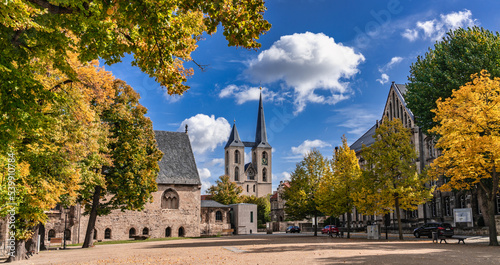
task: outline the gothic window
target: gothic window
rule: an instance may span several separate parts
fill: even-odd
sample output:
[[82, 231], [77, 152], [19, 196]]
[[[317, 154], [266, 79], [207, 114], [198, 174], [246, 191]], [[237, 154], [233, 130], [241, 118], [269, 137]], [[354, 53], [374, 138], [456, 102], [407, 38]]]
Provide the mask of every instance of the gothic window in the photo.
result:
[[262, 165], [268, 165], [268, 157], [267, 152], [263, 151], [265, 152], [262, 152]]
[[97, 240], [97, 231], [95, 228], [93, 234], [93, 239], [96, 240]]
[[170, 237], [171, 235], [171, 228], [169, 227], [167, 227], [165, 231], [165, 237]]
[[267, 170], [265, 167], [262, 171], [262, 180], [263, 182], [267, 182]]
[[51, 238], [54, 238], [56, 233], [55, 234], [55, 230], [51, 229], [50, 231], [49, 229], [48, 235], [48, 239], [50, 242]]
[[234, 175], [234, 179], [235, 181], [239, 181], [239, 169], [237, 166], [235, 169]]
[[178, 237], [184, 237], [185, 236], [185, 232], [183, 227], [180, 227], [178, 230]]
[[253, 192], [255, 192], [255, 183], [253, 186]]
[[148, 235], [149, 233], [149, 229], [146, 227], [145, 227], [142, 232], [143, 235]]
[[222, 212], [221, 211], [217, 211], [216, 214], [216, 221], [222, 221]]
[[451, 212], [450, 197], [445, 197], [444, 204], [445, 202], [444, 208], [445, 206], [445, 215], [447, 216], [451, 216]]
[[133, 238], [136, 234], [136, 232], [135, 228], [130, 228], [129, 231], [129, 238]]
[[249, 191], [249, 185], [247, 185], [247, 194]]
[[251, 167], [248, 171], [248, 177], [247, 175], [248, 180], [255, 180], [255, 173]]
[[68, 229], [66, 229], [64, 233], [65, 236], [65, 240], [71, 240], [71, 231]]
[[240, 154], [238, 150], [237, 149], [234, 153], [234, 161], [237, 165], [239, 163], [240, 157], [239, 159]]
[[108, 228], [104, 230], [106, 231], [105, 232], [104, 239], [111, 239], [111, 230], [112, 229]]
[[436, 200], [434, 199], [432, 199], [431, 206], [432, 216], [435, 217], [437, 216], [437, 207]]
[[167, 189], [163, 194], [161, 204], [161, 208], [164, 209], [178, 209], [179, 207], [179, 197], [177, 193], [177, 192], [172, 189]]

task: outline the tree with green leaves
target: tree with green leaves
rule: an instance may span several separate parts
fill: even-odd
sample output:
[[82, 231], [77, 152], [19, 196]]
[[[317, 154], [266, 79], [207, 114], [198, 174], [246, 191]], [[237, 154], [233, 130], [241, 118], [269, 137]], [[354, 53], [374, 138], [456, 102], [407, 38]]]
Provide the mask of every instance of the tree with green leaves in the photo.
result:
[[449, 181], [439, 188], [447, 192], [452, 189], [463, 190], [476, 190], [479, 200], [479, 205], [489, 229], [490, 245], [498, 246], [497, 233], [495, 217], [495, 207], [499, 189], [500, 153], [500, 77], [492, 78], [484, 69], [480, 74], [472, 75], [473, 81], [466, 84], [459, 89], [453, 92], [452, 97], [442, 101], [438, 101], [435, 120], [439, 124], [431, 131], [442, 136], [438, 140], [436, 147], [442, 149], [442, 154], [432, 163], [430, 173], [436, 177], [444, 176], [449, 177]]
[[240, 195], [244, 190], [234, 182], [231, 182], [229, 176], [225, 175], [221, 175], [217, 181], [216, 179], [216, 184], [211, 186], [207, 191], [211, 196], [213, 200], [225, 205], [240, 203], [241, 201]]
[[434, 45], [434, 49], [430, 49], [424, 56], [419, 56], [416, 62], [411, 65], [410, 70], [410, 76], [408, 77], [407, 92], [405, 96], [405, 100], [415, 116], [416, 123], [426, 133], [438, 123], [433, 120], [435, 113], [430, 111], [437, 108], [436, 101], [439, 99], [444, 100], [452, 95], [452, 90], [457, 90], [463, 85], [471, 81], [471, 75], [479, 72], [484, 69], [488, 71], [493, 77], [500, 77], [500, 36], [498, 32], [494, 33], [488, 30], [476, 26], [468, 29], [459, 28], [447, 33], [445, 37]]
[[85, 207], [86, 213], [89, 213], [89, 220], [83, 247], [86, 248], [92, 245], [93, 232], [97, 216], [105, 215], [116, 209], [125, 210], [144, 210], [144, 205], [152, 200], [152, 193], [157, 191], [156, 179], [159, 172], [158, 162], [163, 155], [157, 146], [151, 120], [146, 117], [147, 109], [139, 103], [139, 94], [131, 87], [121, 80], [114, 80], [112, 84], [115, 92], [114, 102], [104, 109], [101, 115], [101, 121], [109, 126], [109, 136], [110, 140], [107, 146], [112, 163], [108, 165], [98, 165], [95, 169], [103, 175], [104, 181], [100, 183], [90, 183], [90, 187], [84, 187], [80, 200]]
[[318, 198], [318, 189], [321, 179], [325, 176], [331, 174], [328, 160], [317, 150], [313, 150], [307, 154], [301, 162], [297, 163], [296, 168], [291, 174], [290, 186], [284, 189], [283, 198], [285, 201], [285, 211], [288, 216], [294, 219], [314, 218], [315, 222], [314, 229], [314, 235], [317, 236], [317, 217], [322, 214], [317, 204], [316, 196]]
[[403, 240], [402, 226], [401, 219], [400, 210], [415, 210], [421, 204], [428, 200], [432, 195], [432, 189], [425, 188], [425, 183], [430, 181], [417, 174], [415, 159], [418, 157], [411, 141], [411, 134], [409, 129], [405, 128], [399, 119], [389, 120], [385, 116], [383, 121], [376, 130], [374, 137], [376, 141], [369, 147], [364, 146], [362, 150], [362, 157], [368, 162], [363, 169], [360, 188], [355, 192], [354, 203], [357, 209], [364, 214], [386, 214], [392, 211], [396, 214], [399, 228], [399, 239]]
[[317, 202], [318, 208], [324, 214], [337, 217], [343, 214], [347, 213], [347, 237], [350, 238], [351, 213], [354, 206], [354, 201], [353, 197], [358, 188], [359, 180], [361, 174], [361, 170], [355, 152], [348, 146], [346, 137], [342, 136], [342, 146], [335, 148], [333, 157], [331, 163], [331, 174], [326, 174], [320, 181], [318, 190], [315, 198]]
[[270, 221], [271, 220], [270, 215], [270, 196], [261, 197], [257, 197], [254, 195], [248, 196], [242, 195], [240, 198], [240, 202], [245, 203], [257, 204], [257, 212], [258, 212], [257, 216], [258, 224], [259, 228], [265, 228], [266, 223]]

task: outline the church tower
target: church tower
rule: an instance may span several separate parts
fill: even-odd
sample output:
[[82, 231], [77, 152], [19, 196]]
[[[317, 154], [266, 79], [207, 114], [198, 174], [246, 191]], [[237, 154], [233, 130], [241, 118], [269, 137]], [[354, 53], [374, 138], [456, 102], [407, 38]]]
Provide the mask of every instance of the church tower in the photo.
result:
[[[259, 103], [257, 118], [256, 134], [254, 142], [243, 142], [240, 138], [235, 124], [234, 124], [228, 141], [225, 147], [225, 174], [229, 176], [231, 181], [235, 182], [243, 188], [243, 195], [253, 195], [258, 197], [262, 197], [272, 193], [272, 148], [268, 142], [266, 129], [264, 111], [262, 101], [262, 94], [261, 92]], [[252, 161], [248, 163], [244, 163], [245, 148], [251, 148]]]

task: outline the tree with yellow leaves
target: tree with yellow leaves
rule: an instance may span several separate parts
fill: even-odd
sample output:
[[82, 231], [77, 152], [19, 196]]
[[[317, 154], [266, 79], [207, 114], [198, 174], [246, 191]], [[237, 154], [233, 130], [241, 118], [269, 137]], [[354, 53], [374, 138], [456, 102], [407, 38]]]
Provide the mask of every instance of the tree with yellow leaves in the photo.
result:
[[361, 175], [361, 170], [355, 152], [348, 146], [346, 137], [342, 136], [342, 146], [335, 148], [334, 155], [331, 161], [331, 174], [326, 174], [320, 181], [318, 190], [315, 198], [317, 202], [319, 210], [326, 215], [337, 216], [347, 213], [348, 220], [347, 221], [348, 239], [350, 236], [351, 214], [354, 206], [354, 201], [353, 196], [358, 187], [358, 182]]
[[471, 75], [473, 81], [466, 84], [458, 90], [454, 91], [451, 97], [443, 101], [440, 98], [437, 102], [437, 109], [433, 110], [436, 115], [435, 120], [438, 124], [431, 131], [441, 136], [438, 140], [436, 146], [442, 150], [442, 155], [435, 160], [431, 166], [430, 175], [450, 177], [449, 181], [439, 189], [444, 190], [449, 190], [453, 189], [464, 190], [472, 189], [477, 191], [482, 212], [486, 215], [485, 219], [489, 227], [490, 245], [498, 246], [497, 233], [495, 222], [495, 201], [498, 195], [499, 187], [500, 149], [500, 78], [491, 79], [488, 71], [484, 70], [479, 74]]
[[424, 184], [429, 180], [422, 175], [417, 175], [415, 160], [417, 157], [415, 149], [411, 142], [411, 134], [409, 129], [405, 128], [398, 118], [390, 122], [386, 116], [382, 123], [376, 130], [374, 137], [375, 141], [371, 146], [363, 148], [362, 153], [363, 158], [368, 162], [363, 171], [360, 188], [355, 194], [355, 205], [358, 210], [365, 214], [386, 214], [393, 210], [397, 216], [399, 231], [399, 239], [403, 240], [400, 209], [409, 210], [415, 210], [419, 204], [424, 203], [432, 194], [430, 189], [426, 188]]

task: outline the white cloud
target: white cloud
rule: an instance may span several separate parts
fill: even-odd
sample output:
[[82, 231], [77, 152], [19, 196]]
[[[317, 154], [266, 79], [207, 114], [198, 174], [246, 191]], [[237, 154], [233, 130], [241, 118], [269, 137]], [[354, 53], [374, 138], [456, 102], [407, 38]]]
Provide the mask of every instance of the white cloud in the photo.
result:
[[231, 128], [227, 120], [222, 117], [215, 119], [214, 115], [208, 116], [204, 114], [197, 114], [197, 115], [183, 121], [177, 131], [184, 131], [186, 123], [188, 126], [188, 133], [194, 153], [202, 154], [208, 151], [213, 151], [217, 146], [225, 143], [229, 136]]
[[211, 173], [209, 169], [205, 168], [201, 168], [203, 169], [198, 169], [198, 171], [202, 185], [201, 191], [206, 191], [211, 185], [211, 183], [209, 179], [211, 177]]
[[389, 76], [387, 74], [383, 73], [381, 74], [381, 78], [376, 80], [377, 81], [381, 84], [382, 84], [382, 85], [387, 83], [389, 80]]
[[236, 100], [237, 104], [242, 104], [248, 101], [255, 101], [259, 100], [260, 94], [262, 92], [264, 101], [272, 101], [276, 100], [279, 101], [284, 99], [283, 97], [272, 91], [264, 87], [263, 87], [261, 92], [260, 87], [250, 87], [245, 85], [239, 86], [233, 85], [235, 84], [231, 84], [222, 89], [219, 94], [219, 98], [234, 97]]
[[217, 158], [215, 159], [214, 159], [207, 163], [208, 166], [218, 166], [223, 167], [224, 165], [224, 159], [222, 158]]
[[352, 134], [356, 139], [348, 139], [348, 141], [353, 142], [360, 136], [364, 134], [369, 128], [371, 128], [380, 117], [377, 113], [382, 112], [377, 110], [377, 111], [366, 109], [358, 105], [354, 105], [349, 107], [341, 109], [335, 109], [336, 114], [327, 120], [327, 122], [336, 124], [337, 126], [346, 128], [348, 129], [347, 133]]
[[282, 172], [277, 175], [273, 174], [273, 182], [275, 182], [279, 183], [279, 181], [284, 181], [286, 180], [290, 181], [291, 179], [291, 174], [288, 172]]
[[[261, 52], [256, 59], [249, 61], [249, 66], [246, 72], [250, 75], [252, 79], [267, 83], [278, 81], [283, 81], [286, 85], [294, 90], [295, 114], [302, 112], [308, 103], [334, 104], [349, 97], [353, 93], [344, 79], [349, 79], [359, 72], [358, 65], [365, 60], [363, 55], [355, 52], [353, 48], [335, 42], [334, 39], [322, 33], [314, 34], [306, 31], [306, 33], [283, 36], [267, 50]], [[317, 89], [329, 92], [327, 95], [314, 93]]]
[[317, 139], [312, 141], [310, 140], [305, 140], [302, 144], [297, 147], [291, 147], [291, 150], [293, 154], [301, 155], [304, 156], [314, 148], [319, 148], [328, 147], [332, 145]]
[[415, 28], [409, 28], [405, 30], [402, 36], [410, 41], [414, 41], [420, 37], [424, 39], [436, 40], [440, 40], [449, 30], [453, 30], [461, 27], [463, 28], [472, 26], [479, 23], [477, 20], [472, 18], [472, 14], [470, 10], [465, 9], [464, 11], [454, 12], [447, 14], [440, 14], [440, 17], [435, 19], [423, 21], [417, 21]]
[[391, 58], [391, 60], [385, 67], [386, 69], [390, 69], [395, 65], [400, 63], [403, 59], [402, 57], [396, 57], [398, 56]]

